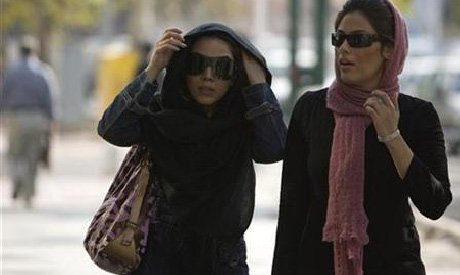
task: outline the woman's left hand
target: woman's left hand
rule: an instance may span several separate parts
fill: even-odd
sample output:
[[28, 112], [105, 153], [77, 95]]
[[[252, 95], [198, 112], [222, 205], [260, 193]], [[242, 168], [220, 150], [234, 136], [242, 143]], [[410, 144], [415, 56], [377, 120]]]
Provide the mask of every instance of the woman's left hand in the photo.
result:
[[376, 131], [378, 135], [384, 137], [389, 135], [393, 133], [397, 130], [398, 126], [399, 116], [400, 115], [397, 101], [397, 97], [394, 104], [388, 95], [388, 94], [380, 90], [374, 90], [364, 104], [364, 108], [368, 113], [371, 118]]
[[249, 54], [244, 51], [243, 52], [243, 64], [250, 83], [252, 85], [260, 83], [266, 83], [266, 78], [265, 71], [263, 68], [255, 58]]

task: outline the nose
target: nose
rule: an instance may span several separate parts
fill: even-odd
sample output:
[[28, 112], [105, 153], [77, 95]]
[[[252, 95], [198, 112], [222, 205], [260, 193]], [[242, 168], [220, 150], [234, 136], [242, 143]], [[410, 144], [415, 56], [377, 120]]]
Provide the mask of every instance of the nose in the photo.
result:
[[349, 45], [347, 40], [345, 39], [342, 43], [338, 48], [339, 53], [341, 53], [345, 52], [349, 53], [351, 48], [350, 45]]
[[211, 66], [207, 66], [203, 72], [202, 72], [201, 76], [203, 80], [213, 80], [214, 78], [214, 76], [213, 71]]

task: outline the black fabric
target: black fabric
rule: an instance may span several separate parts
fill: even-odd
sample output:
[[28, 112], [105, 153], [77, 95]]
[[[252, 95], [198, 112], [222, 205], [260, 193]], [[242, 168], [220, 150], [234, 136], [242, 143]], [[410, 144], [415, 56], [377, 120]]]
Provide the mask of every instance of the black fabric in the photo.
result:
[[[207, 24], [193, 30], [184, 37], [188, 47], [174, 54], [167, 68], [161, 95], [163, 109], [149, 115], [145, 124], [153, 124], [157, 127], [145, 127], [146, 135], [152, 138], [146, 142], [151, 144], [153, 160], [161, 172], [161, 184], [171, 211], [181, 224], [200, 233], [224, 238], [239, 239], [249, 225], [252, 215], [253, 199], [254, 174], [251, 156], [251, 135], [250, 126], [243, 116], [245, 109], [242, 92], [243, 88], [250, 85], [242, 65], [241, 56], [234, 56], [237, 69], [232, 80], [232, 85], [224, 97], [219, 101], [212, 117], [208, 118], [198, 104], [193, 101], [186, 88], [185, 75], [186, 61], [194, 42], [200, 37], [211, 35], [234, 43], [244, 49], [255, 49], [251, 44], [223, 25], [215, 24]], [[256, 50], [251, 53], [255, 57], [261, 56]], [[263, 58], [258, 61], [266, 68]]]
[[[369, 242], [364, 248], [363, 268], [366, 275], [424, 275], [425, 271], [420, 254], [420, 244], [411, 207], [408, 201], [409, 197], [422, 214], [431, 219], [438, 219], [452, 200], [447, 170], [447, 161], [441, 127], [437, 114], [431, 103], [402, 94], [400, 94], [398, 100], [400, 111], [399, 128], [403, 137], [414, 153], [414, 158], [403, 181], [399, 177], [390, 154], [386, 146], [378, 141], [375, 130], [372, 125], [367, 128], [365, 134], [365, 164], [364, 207], [369, 220], [368, 228]], [[272, 275], [334, 275], [333, 248], [330, 242], [322, 242], [322, 228], [324, 224], [328, 198], [328, 175], [334, 123], [333, 113], [325, 107], [327, 89], [315, 92], [307, 92], [298, 101], [291, 117], [287, 138], [283, 170], [279, 217], [272, 271]]]

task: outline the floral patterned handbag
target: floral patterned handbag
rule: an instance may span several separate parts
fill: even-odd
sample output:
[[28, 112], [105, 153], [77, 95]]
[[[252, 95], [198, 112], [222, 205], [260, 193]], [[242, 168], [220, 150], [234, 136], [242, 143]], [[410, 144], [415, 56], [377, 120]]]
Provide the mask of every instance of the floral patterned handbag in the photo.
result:
[[117, 274], [125, 274], [134, 271], [140, 263], [142, 256], [145, 252], [154, 198], [150, 195], [151, 189], [149, 184], [150, 172], [150, 162], [147, 148], [135, 144], [126, 155], [114, 179], [102, 204], [97, 211], [89, 227], [84, 243], [85, 248], [96, 265], [106, 271]]

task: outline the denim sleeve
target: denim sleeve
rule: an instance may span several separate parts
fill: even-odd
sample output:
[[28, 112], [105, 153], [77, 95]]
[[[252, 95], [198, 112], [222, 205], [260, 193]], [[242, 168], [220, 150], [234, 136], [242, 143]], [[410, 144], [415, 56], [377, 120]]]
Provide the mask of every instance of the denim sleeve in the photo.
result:
[[274, 95], [269, 85], [265, 83], [251, 85], [243, 90], [243, 96], [246, 108], [245, 118], [252, 124], [253, 128], [252, 158], [258, 163], [273, 163], [282, 159], [284, 151], [284, 145], [286, 137], [287, 128], [283, 120], [283, 115], [278, 101]]
[[141, 73], [138, 77], [129, 84], [117, 95], [113, 101], [107, 108], [98, 124], [97, 132], [104, 139], [110, 143], [119, 146], [130, 146], [134, 144], [139, 144], [143, 143], [143, 118], [152, 111], [152, 106], [157, 106], [154, 104], [158, 95], [158, 85], [156, 82], [152, 83], [147, 82], [145, 73]]

